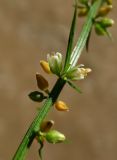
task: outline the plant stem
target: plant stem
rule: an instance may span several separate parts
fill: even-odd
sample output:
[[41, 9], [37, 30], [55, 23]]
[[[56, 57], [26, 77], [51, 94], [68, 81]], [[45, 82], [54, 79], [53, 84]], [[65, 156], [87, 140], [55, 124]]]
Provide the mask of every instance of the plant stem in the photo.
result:
[[[59, 95], [66, 82], [66, 81], [60, 78], [57, 81], [50, 94], [46, 101], [42, 107], [39, 111], [36, 117], [33, 121], [28, 130], [22, 141], [13, 158], [13, 160], [24, 160], [26, 154], [28, 149], [29, 149], [37, 132], [39, 131], [40, 127], [41, 124], [44, 119], [48, 113], [54, 102], [55, 102]], [[88, 17], [85, 23], [82, 31], [80, 35], [79, 39], [73, 52], [72, 53], [70, 62], [71, 66], [70, 67], [74, 66], [76, 63], [78, 59], [81, 54], [81, 52], [84, 47], [89, 34], [92, 26], [92, 20], [97, 12], [100, 6], [103, 1], [104, 0], [96, 0], [92, 6], [89, 12]], [[70, 48], [71, 50], [71, 47]]]
[[70, 64], [71, 64], [70, 68], [76, 65], [77, 62], [82, 52], [82, 51], [85, 46], [86, 42], [91, 30], [93, 24], [93, 20], [95, 17], [99, 8], [104, 0], [96, 0], [92, 6], [91, 7], [87, 16], [87, 19], [80, 34], [79, 38], [75, 47], [71, 55]]
[[39, 112], [36, 117], [33, 121], [29, 128], [20, 145], [13, 158], [13, 160], [23, 160], [25, 157], [27, 151], [31, 145], [36, 134], [39, 130], [41, 122], [42, 122], [49, 111], [51, 107], [58, 97], [62, 89], [66, 82], [63, 79], [59, 78], [56, 83], [50, 94], [50, 95], [42, 107], [39, 111]]

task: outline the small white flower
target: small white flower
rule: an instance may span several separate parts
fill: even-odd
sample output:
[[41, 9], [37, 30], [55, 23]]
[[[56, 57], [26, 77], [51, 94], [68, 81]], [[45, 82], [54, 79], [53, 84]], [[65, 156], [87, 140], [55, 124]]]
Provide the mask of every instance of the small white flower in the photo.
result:
[[59, 76], [61, 71], [62, 71], [62, 54], [58, 52], [53, 55], [48, 54], [47, 57], [48, 62], [50, 67], [50, 70], [55, 74]]
[[88, 73], [92, 71], [90, 68], [85, 68], [81, 67], [84, 65], [81, 65], [74, 67], [68, 71], [67, 75], [65, 76], [69, 79], [74, 80], [80, 80], [84, 79], [87, 75]]

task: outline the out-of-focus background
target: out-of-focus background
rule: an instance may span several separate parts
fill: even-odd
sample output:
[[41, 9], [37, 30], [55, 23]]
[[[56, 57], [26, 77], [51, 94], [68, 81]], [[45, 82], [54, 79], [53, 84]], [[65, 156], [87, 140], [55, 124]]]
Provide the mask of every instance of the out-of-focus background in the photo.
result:
[[[35, 74], [37, 71], [43, 73], [50, 82], [50, 89], [57, 79], [53, 75], [47, 76], [42, 70], [39, 64], [39, 60], [46, 59], [46, 54], [54, 51], [58, 51], [65, 54], [71, 19], [73, 14], [73, 0], [51, 0], [47, 1], [41, 0], [10, 0], [0, 0], [0, 160], [7, 160], [11, 159], [21, 141], [23, 136], [37, 112], [37, 108], [42, 105], [32, 102], [27, 96], [29, 92], [37, 89], [35, 78]], [[66, 86], [60, 96], [60, 99], [65, 101], [70, 107], [70, 112], [66, 113], [62, 113], [58, 112], [54, 109], [52, 109], [47, 118], [55, 120], [55, 128], [64, 133], [68, 139], [68, 144], [58, 144], [56, 145], [46, 144], [44, 152], [44, 160], [58, 160], [62, 159], [73, 160], [117, 160], [117, 70], [117, 55], [116, 51], [117, 47], [116, 43], [117, 39], [117, 28], [116, 23], [111, 29], [114, 41], [112, 43], [107, 37], [98, 37], [93, 32], [91, 39], [89, 53], [84, 50], [79, 63], [83, 63], [88, 67], [92, 68], [93, 72], [84, 80], [77, 83], [83, 91], [82, 96], [68, 86]], [[35, 140], [27, 157], [28, 160], [34, 160], [38, 159], [38, 145]], [[114, 7], [113, 11], [109, 16], [116, 20], [116, 16], [117, 12], [116, 1], [114, 1]], [[78, 32], [80, 32], [83, 20], [79, 20], [77, 28]]]

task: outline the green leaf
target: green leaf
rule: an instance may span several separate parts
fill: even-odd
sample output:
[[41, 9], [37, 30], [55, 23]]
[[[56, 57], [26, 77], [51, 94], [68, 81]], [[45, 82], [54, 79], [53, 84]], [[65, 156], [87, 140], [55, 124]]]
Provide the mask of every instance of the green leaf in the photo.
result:
[[78, 87], [71, 82], [72, 81], [67, 80], [67, 83], [74, 89], [79, 93], [83, 93], [82, 92], [79, 87]]
[[92, 28], [89, 33], [89, 35], [86, 42], [86, 50], [88, 53], [89, 48], [89, 44], [91, 36], [92, 30]]
[[77, 12], [77, 1], [75, 5], [74, 8], [75, 6], [74, 13], [74, 14], [71, 26], [69, 37], [67, 48], [66, 56], [65, 61], [64, 70], [65, 72], [68, 68], [70, 64], [70, 59], [72, 51], [74, 36], [75, 28], [76, 24]]

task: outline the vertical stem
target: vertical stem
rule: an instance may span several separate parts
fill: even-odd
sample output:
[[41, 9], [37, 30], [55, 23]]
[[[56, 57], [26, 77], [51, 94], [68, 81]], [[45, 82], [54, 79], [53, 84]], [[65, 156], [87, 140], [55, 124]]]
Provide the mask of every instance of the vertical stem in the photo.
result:
[[75, 66], [80, 56], [85, 45], [89, 34], [91, 30], [93, 24], [93, 20], [95, 17], [99, 9], [99, 8], [104, 0], [96, 0], [92, 6], [91, 7], [87, 16], [87, 19], [84, 25], [83, 26], [82, 30], [79, 37], [76, 45], [71, 55], [70, 64], [71, 64], [70, 68], [71, 67]]
[[[58, 97], [66, 82], [63, 79], [59, 78], [56, 83], [51, 92], [49, 97], [47, 99], [35, 118], [29, 128], [20, 145], [13, 158], [13, 160], [24, 160], [26, 154], [28, 149], [29, 149], [32, 143], [34, 138], [35, 138], [35, 134], [39, 131], [40, 127], [41, 124], [44, 119], [48, 113], [51, 107]], [[101, 4], [104, 0], [96, 0], [92, 6], [90, 10], [88, 15], [87, 20], [84, 25], [83, 29], [81, 33], [78, 41], [74, 50], [70, 56], [70, 67], [72, 67], [77, 64], [76, 63], [78, 59], [81, 54], [81, 52], [85, 45], [86, 41], [91, 29], [92, 25], [92, 20], [96, 14]]]
[[37, 132], [38, 132], [41, 124], [44, 119], [49, 111], [51, 107], [58, 97], [66, 82], [63, 79], [59, 78], [56, 83], [50, 94], [50, 95], [47, 99], [43, 106], [42, 107], [39, 111], [36, 117], [33, 121], [29, 128], [20, 145], [13, 158], [13, 160], [22, 160], [24, 159], [28, 149], [29, 149]]

